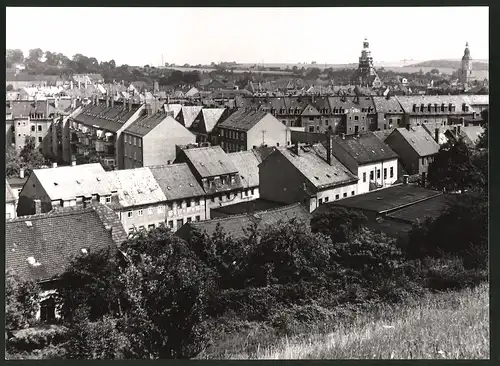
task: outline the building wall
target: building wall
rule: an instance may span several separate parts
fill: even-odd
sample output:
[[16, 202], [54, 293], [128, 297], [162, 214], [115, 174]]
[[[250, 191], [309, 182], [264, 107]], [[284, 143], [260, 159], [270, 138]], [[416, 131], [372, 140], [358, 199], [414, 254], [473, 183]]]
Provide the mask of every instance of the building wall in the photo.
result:
[[133, 122], [139, 118], [145, 109], [145, 105], [143, 103], [138, 109], [130, 118], [129, 120], [125, 122], [121, 128], [116, 132], [115, 137], [115, 159], [118, 169], [124, 169], [124, 150], [123, 152], [124, 143], [122, 134]]
[[310, 212], [314, 211], [319, 205], [330, 202], [338, 200], [358, 194], [358, 185], [355, 183], [340, 186], [326, 189], [318, 191], [316, 197], [311, 198], [310, 207]]
[[133, 135], [124, 132], [122, 136], [123, 146], [123, 163], [124, 161], [123, 169], [131, 169], [145, 166], [144, 165], [143, 158], [143, 138]]
[[312, 120], [308, 117], [302, 117], [302, 121], [301, 126], [306, 128], [306, 132], [324, 133], [327, 132], [338, 133], [342, 133], [344, 129], [345, 119], [345, 115], [335, 115], [324, 115], [316, 117]]
[[248, 148], [253, 148], [247, 144], [247, 132], [224, 128], [218, 131], [219, 137], [219, 141], [220, 145], [225, 152], [229, 152], [244, 151]]
[[[359, 166], [357, 174], [359, 179], [358, 183], [358, 187], [357, 194], [366, 193], [370, 191], [370, 182], [373, 182], [384, 187], [392, 185], [398, 178], [398, 159], [389, 160], [367, 164]], [[386, 177], [384, 180], [384, 169], [386, 172]], [[371, 171], [373, 175], [373, 180], [370, 179], [371, 175]], [[391, 168], [393, 173], [391, 178]], [[379, 178], [378, 172], [380, 172], [380, 176]]]
[[176, 134], [176, 136], [169, 135], [169, 128], [168, 123], [162, 122], [143, 138], [143, 166], [150, 166], [166, 164], [175, 160], [176, 156], [176, 145], [183, 145], [194, 144], [196, 141], [196, 136], [192, 133], [186, 130], [183, 135]]
[[217, 193], [206, 196], [206, 218], [209, 219], [211, 218], [211, 210], [222, 207], [250, 201], [259, 198], [259, 189], [256, 187], [244, 187], [246, 188], [223, 192]]
[[[166, 208], [164, 203], [154, 203], [156, 204], [144, 205], [124, 208], [114, 211], [119, 214], [121, 223], [127, 232], [133, 231], [134, 227], [138, 229], [145, 228], [143, 229], [148, 229], [150, 225], [155, 225], [156, 228], [160, 223], [165, 223], [166, 214], [165, 213]], [[131, 217], [129, 217], [129, 213], [131, 213]]]
[[[182, 200], [178, 200], [173, 202], [167, 202], [166, 207], [166, 216], [164, 220], [166, 225], [171, 228], [174, 232], [178, 230], [184, 224], [190, 219], [193, 221], [202, 221], [207, 218], [205, 204], [206, 206], [206, 201], [204, 197], [196, 197]], [[192, 206], [188, 207], [187, 208], [187, 204], [188, 200]], [[182, 224], [178, 223], [179, 220], [182, 220]]]
[[17, 210], [15, 202], [6, 202], [6, 219], [12, 219], [16, 217], [17, 215], [16, 208]]
[[269, 113], [252, 128], [248, 131], [246, 136], [247, 140], [246, 142], [247, 150], [251, 149], [255, 146], [265, 145], [270, 146], [287, 146], [289, 141], [291, 140], [290, 130]]
[[346, 116], [346, 128], [344, 133], [348, 134], [352, 134], [369, 131], [370, 129], [370, 125], [374, 122], [374, 117], [370, 116], [369, 118], [367, 113], [359, 112], [348, 112]]
[[422, 173], [421, 172], [419, 160], [419, 156], [417, 153], [401, 135], [397, 130], [388, 136], [384, 142], [395, 152], [398, 154], [400, 162], [409, 175]]
[[35, 213], [35, 209], [34, 200], [38, 199], [41, 200], [41, 212], [47, 212], [51, 210], [52, 206], [51, 201], [43, 187], [40, 183], [35, 174], [30, 174], [30, 175], [19, 195], [19, 199], [17, 211], [17, 216], [31, 215]]
[[377, 116], [377, 121], [378, 129], [381, 130], [391, 129], [401, 127], [405, 127], [405, 117], [404, 113], [378, 113]]

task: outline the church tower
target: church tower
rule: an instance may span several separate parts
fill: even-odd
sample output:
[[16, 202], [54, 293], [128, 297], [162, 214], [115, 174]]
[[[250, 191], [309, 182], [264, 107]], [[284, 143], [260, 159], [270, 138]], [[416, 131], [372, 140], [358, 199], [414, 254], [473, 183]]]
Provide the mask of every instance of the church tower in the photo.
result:
[[466, 42], [466, 45], [462, 59], [462, 65], [461, 69], [459, 73], [459, 82], [465, 85], [469, 83], [471, 81], [472, 77], [472, 59], [470, 55], [470, 52], [468, 42]]
[[381, 83], [375, 70], [373, 66], [373, 58], [372, 58], [368, 40], [365, 38], [363, 42], [363, 48], [361, 52], [361, 56], [359, 58], [358, 68], [355, 73], [354, 80], [355, 84], [363, 85], [367, 85], [376, 87], [380, 87]]

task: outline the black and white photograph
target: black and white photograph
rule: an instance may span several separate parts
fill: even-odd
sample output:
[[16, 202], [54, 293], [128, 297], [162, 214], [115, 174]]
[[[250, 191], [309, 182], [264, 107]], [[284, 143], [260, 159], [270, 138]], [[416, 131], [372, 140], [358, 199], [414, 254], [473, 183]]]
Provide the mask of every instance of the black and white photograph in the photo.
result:
[[489, 10], [488, 6], [371, 7], [109, 7], [6, 7], [5, 264], [5, 360], [187, 359], [198, 360], [490, 359], [489, 215]]

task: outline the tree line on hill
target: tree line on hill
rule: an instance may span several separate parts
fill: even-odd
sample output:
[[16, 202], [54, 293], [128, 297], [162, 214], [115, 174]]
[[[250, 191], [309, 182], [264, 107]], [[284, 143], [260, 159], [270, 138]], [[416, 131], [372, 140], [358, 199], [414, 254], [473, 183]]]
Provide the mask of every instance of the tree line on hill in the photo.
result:
[[[488, 142], [486, 133], [480, 138], [479, 149], [471, 149], [461, 141], [443, 145], [429, 168], [429, 183], [431, 188], [461, 193], [456, 195], [457, 202], [443, 212], [439, 218], [415, 224], [406, 244], [369, 229], [365, 215], [338, 207], [314, 217], [309, 224], [295, 220], [261, 228], [256, 223], [250, 226], [243, 238], [234, 238], [219, 226], [212, 235], [197, 230], [187, 242], [177, 237], [164, 226], [145, 232], [138, 232], [120, 247], [80, 255], [74, 258], [60, 278], [58, 293], [54, 296], [63, 317], [64, 330], [46, 357], [105, 359], [147, 358], [191, 358], [210, 349], [221, 337], [236, 333], [253, 322], [269, 325], [279, 334], [290, 334], [297, 325], [323, 323], [348, 317], [360, 311], [389, 302], [400, 303], [429, 291], [448, 291], [474, 286], [487, 280], [488, 246], [488, 213], [487, 180]], [[11, 358], [26, 351], [28, 341], [11, 336], [14, 330], [34, 324], [35, 300], [37, 292], [35, 283], [20, 281], [13, 272], [7, 275], [6, 313], [8, 338], [7, 351]], [[38, 340], [38, 344], [47, 344], [48, 340]]]

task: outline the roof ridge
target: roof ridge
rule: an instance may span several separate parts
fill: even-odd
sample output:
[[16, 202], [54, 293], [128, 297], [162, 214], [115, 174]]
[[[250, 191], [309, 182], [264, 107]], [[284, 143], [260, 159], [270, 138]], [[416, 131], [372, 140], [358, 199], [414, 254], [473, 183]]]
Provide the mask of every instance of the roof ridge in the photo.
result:
[[9, 220], [10, 223], [14, 222], [29, 221], [46, 218], [50, 216], [50, 217], [59, 216], [66, 216], [90, 212], [94, 211], [92, 204], [90, 207], [76, 206], [64, 207], [51, 210], [52, 211], [42, 213], [29, 215], [19, 216], [15, 218]]

